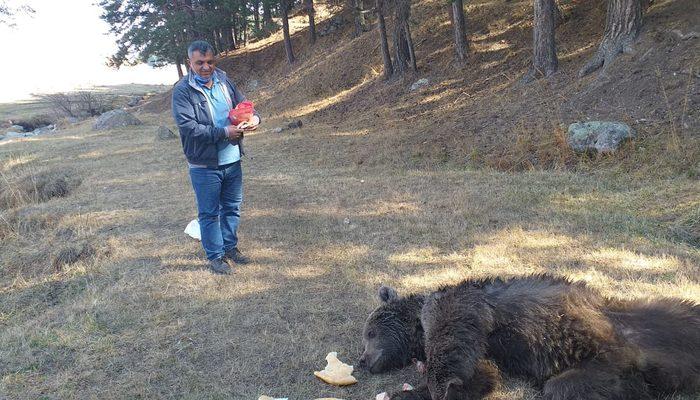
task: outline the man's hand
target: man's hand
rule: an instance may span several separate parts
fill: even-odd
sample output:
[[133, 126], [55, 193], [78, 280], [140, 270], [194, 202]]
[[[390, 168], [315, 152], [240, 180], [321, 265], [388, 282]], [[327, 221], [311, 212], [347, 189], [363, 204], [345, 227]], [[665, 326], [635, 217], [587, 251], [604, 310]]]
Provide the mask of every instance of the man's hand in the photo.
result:
[[260, 118], [256, 115], [253, 115], [250, 121], [243, 122], [239, 124], [238, 124], [237, 128], [242, 129], [246, 131], [251, 131], [257, 129], [258, 126], [260, 122]]
[[244, 130], [235, 126], [226, 126], [225, 128], [227, 136], [229, 140], [235, 140], [239, 139], [244, 131]]

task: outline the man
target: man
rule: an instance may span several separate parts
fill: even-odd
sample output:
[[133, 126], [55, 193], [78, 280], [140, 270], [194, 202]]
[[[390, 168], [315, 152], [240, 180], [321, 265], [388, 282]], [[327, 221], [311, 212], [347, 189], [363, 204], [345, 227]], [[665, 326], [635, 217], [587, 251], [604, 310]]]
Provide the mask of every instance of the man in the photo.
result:
[[228, 120], [228, 111], [246, 99], [222, 70], [215, 68], [214, 48], [206, 41], [194, 41], [188, 49], [190, 71], [174, 88], [172, 100], [172, 112], [179, 129], [183, 150], [188, 162], [190, 176], [196, 199], [202, 244], [212, 272], [220, 274], [231, 274], [230, 263], [245, 264], [249, 260], [238, 249], [237, 229], [240, 221], [240, 205], [242, 201], [242, 173], [241, 164], [243, 131], [257, 129], [261, 117], [256, 113], [251, 120], [238, 126], [231, 126]]

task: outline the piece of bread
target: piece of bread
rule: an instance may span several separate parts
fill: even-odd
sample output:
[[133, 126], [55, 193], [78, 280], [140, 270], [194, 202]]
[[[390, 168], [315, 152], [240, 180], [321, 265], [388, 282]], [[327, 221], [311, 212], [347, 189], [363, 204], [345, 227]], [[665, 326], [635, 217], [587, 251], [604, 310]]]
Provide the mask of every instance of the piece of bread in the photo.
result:
[[327, 365], [323, 371], [314, 371], [314, 375], [325, 382], [332, 385], [341, 386], [351, 385], [357, 383], [356, 378], [351, 375], [353, 371], [353, 366], [340, 362], [337, 357], [337, 352], [330, 352], [326, 357]]

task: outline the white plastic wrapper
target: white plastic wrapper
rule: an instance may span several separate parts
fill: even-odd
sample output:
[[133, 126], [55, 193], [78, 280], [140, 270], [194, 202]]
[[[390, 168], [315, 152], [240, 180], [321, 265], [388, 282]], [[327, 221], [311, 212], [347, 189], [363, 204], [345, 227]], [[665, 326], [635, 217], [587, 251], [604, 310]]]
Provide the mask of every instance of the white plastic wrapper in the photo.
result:
[[197, 219], [194, 219], [187, 225], [184, 231], [184, 233], [197, 240], [201, 240], [201, 238], [200, 227]]

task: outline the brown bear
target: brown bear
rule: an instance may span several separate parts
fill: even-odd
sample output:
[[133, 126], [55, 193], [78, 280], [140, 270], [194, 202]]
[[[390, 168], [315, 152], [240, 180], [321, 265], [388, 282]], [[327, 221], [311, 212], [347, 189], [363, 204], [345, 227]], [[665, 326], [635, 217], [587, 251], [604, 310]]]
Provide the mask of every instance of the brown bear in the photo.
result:
[[365, 349], [359, 364], [374, 373], [407, 365], [413, 358], [427, 361], [426, 384], [411, 392], [398, 392], [391, 399], [480, 399], [493, 390], [498, 383], [500, 371], [508, 375], [527, 379], [541, 389], [546, 400], [648, 399], [675, 392], [695, 392], [700, 390], [700, 306], [683, 300], [671, 299], [624, 301], [606, 298], [584, 284], [546, 275], [535, 275], [504, 280], [497, 278], [464, 281], [458, 285], [445, 287], [428, 296], [414, 295], [400, 298], [392, 288], [380, 287], [379, 296], [383, 303], [369, 315], [363, 332]]

